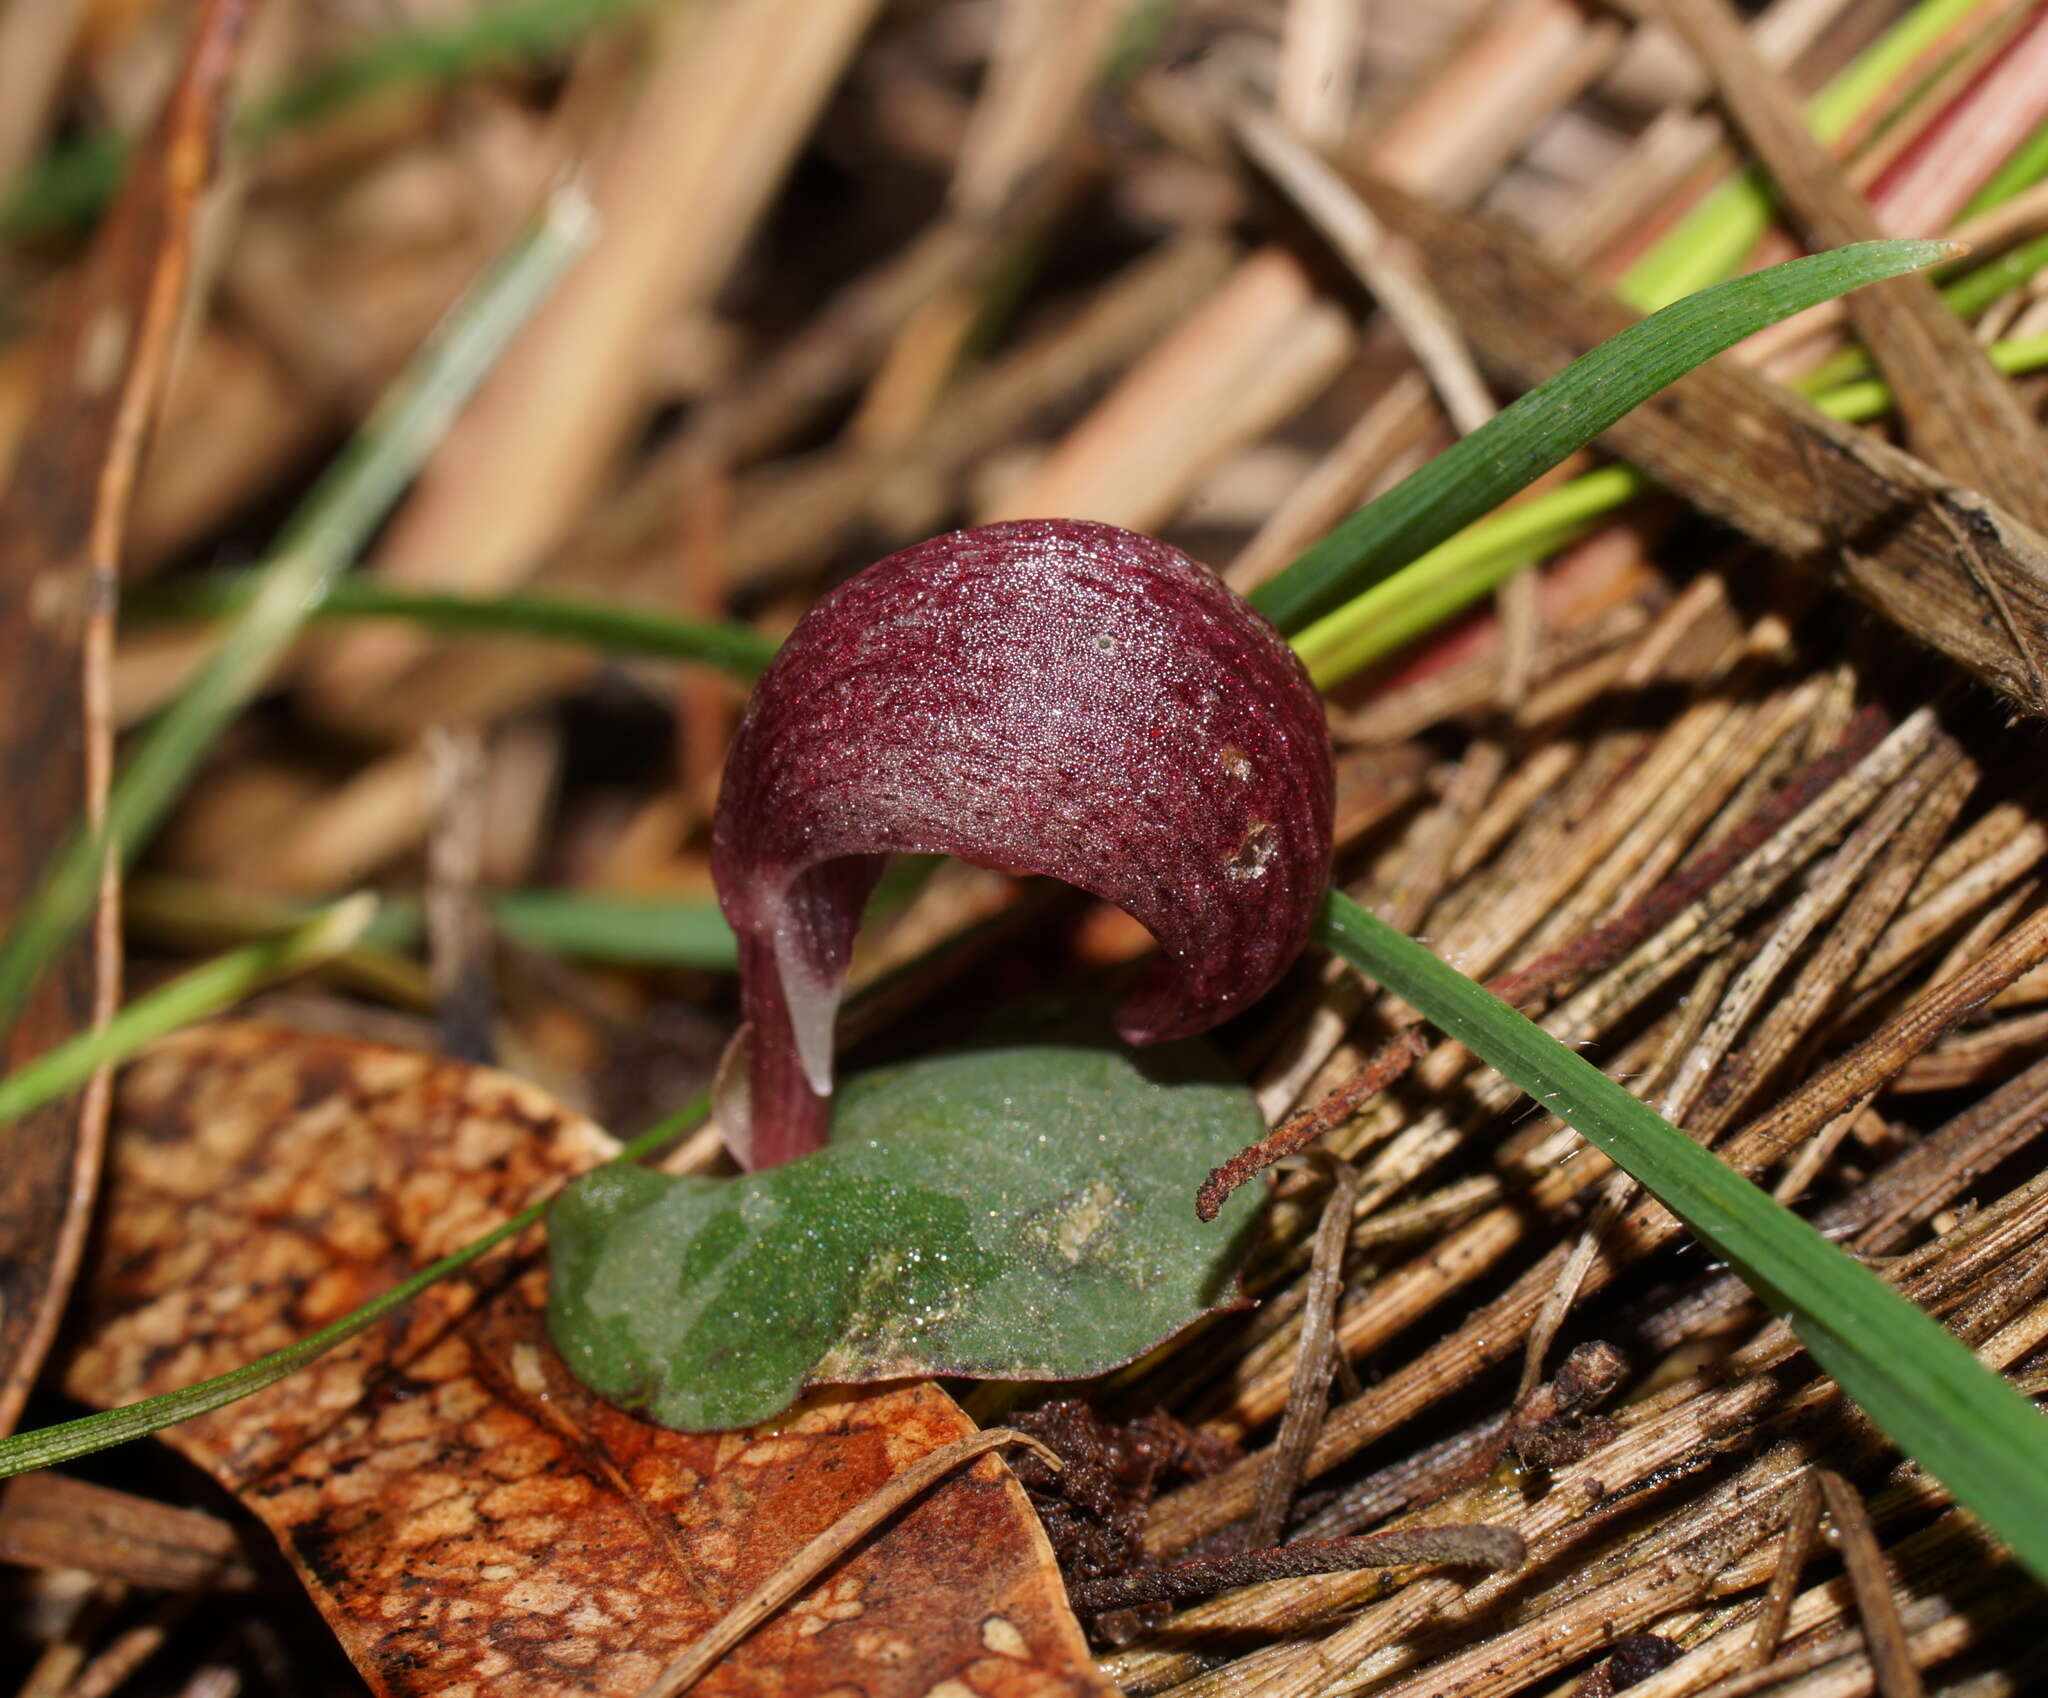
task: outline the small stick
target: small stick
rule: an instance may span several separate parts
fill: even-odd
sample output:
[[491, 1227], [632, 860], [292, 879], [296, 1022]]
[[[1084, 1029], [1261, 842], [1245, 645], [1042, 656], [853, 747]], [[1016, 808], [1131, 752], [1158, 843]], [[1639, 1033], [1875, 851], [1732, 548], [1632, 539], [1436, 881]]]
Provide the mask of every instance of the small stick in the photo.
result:
[[1833, 1522], [1863, 1628], [1867, 1653], [1873, 1668], [1878, 1698], [1924, 1698], [1924, 1685], [1911, 1656], [1882, 1553], [1862, 1498], [1844, 1478], [1830, 1470], [1813, 1471]]
[[[1892, 279], [1843, 302], [1849, 319], [1897, 396], [1908, 443], [1929, 463], [1974, 489], [1981, 489], [2032, 525], [2048, 522], [2048, 478], [2039, 464], [2044, 444], [2037, 423], [2007, 378], [1996, 371], [1968, 326], [1946, 307], [1929, 278]], [[1758, 54], [1730, 0], [1664, 0], [1664, 18], [1694, 51], [1717, 84], [1720, 103], [1768, 170], [1805, 237], [1819, 248], [1866, 240], [1885, 234], [1877, 214], [1811, 131], [1792, 86]], [[1998, 589], [1964, 543], [1965, 564], [1985, 595], [2010, 618]], [[2015, 624], [2007, 630], [2039, 696], [2042, 684], [2029, 646]], [[1935, 518], [1953, 531], [1944, 496], [1934, 502]]]
[[1354, 1076], [1315, 1108], [1292, 1117], [1271, 1133], [1212, 1171], [1197, 1192], [1196, 1215], [1203, 1222], [1213, 1221], [1230, 1195], [1256, 1173], [1301, 1149], [1343, 1121], [1363, 1103], [1400, 1078], [1428, 1049], [1420, 1031], [1410, 1031], [1388, 1041]]
[[1195, 1561], [1145, 1573], [1088, 1580], [1069, 1586], [1070, 1601], [1078, 1614], [1096, 1615], [1158, 1602], [1183, 1602], [1205, 1598], [1225, 1590], [1267, 1581], [1372, 1568], [1427, 1563], [1501, 1570], [1519, 1565], [1526, 1553], [1524, 1540], [1510, 1529], [1486, 1523], [1397, 1530], [1329, 1541], [1307, 1541], [1225, 1557]]
[[[1468, 435], [1489, 421], [1498, 409], [1454, 318], [1406, 252], [1406, 244], [1388, 235], [1376, 217], [1339, 173], [1281, 124], [1249, 106], [1233, 114], [1237, 136], [1250, 155], [1299, 206], [1378, 301], [1422, 367], [1459, 435]], [[1526, 569], [1507, 579], [1496, 593], [1502, 640], [1497, 702], [1511, 712], [1525, 699], [1541, 635], [1535, 576]]]
[[1814, 1470], [1804, 1473], [1791, 1505], [1780, 1544], [1778, 1557], [1744, 1661], [1745, 1670], [1761, 1669], [1775, 1658], [1790, 1616], [1802, 1572], [1812, 1552], [1818, 1534], [1822, 1488]]
[[1957, 516], [1960, 501], [1944, 495], [1932, 507], [1936, 518], [1954, 538], [1958, 555], [1967, 569], [1972, 582], [1991, 605], [2026, 670], [2038, 702], [2048, 705], [2048, 675], [2044, 675], [2040, 650], [2016, 619], [2009, 599], [1986, 566], [1980, 549]]
[[1033, 1437], [1011, 1428], [993, 1428], [969, 1435], [930, 1454], [895, 1477], [820, 1533], [728, 1612], [642, 1691], [638, 1698], [679, 1698], [722, 1658], [888, 1518], [964, 1464], [992, 1450], [1012, 1444], [1025, 1446], [1056, 1472], [1064, 1466], [1057, 1455]]
[[147, 1619], [121, 1632], [83, 1668], [63, 1691], [62, 1698], [110, 1698], [161, 1648], [180, 1621], [198, 1604], [201, 1594], [195, 1592], [172, 1596], [158, 1605]]
[[1789, 780], [1748, 819], [1617, 918], [1532, 963], [1489, 983], [1495, 994], [1516, 1005], [1616, 961], [1715, 886], [1873, 750], [1891, 727], [1882, 709], [1872, 705], [1861, 709], [1836, 745]]
[[1288, 1404], [1261, 1478], [1257, 1506], [1246, 1543], [1256, 1548], [1277, 1545], [1302, 1476], [1303, 1468], [1327, 1409], [1330, 1383], [1338, 1348], [1334, 1335], [1334, 1312], [1342, 1286], [1342, 1268], [1351, 1233], [1359, 1175], [1350, 1164], [1337, 1161], [1314, 1241]]
[[1460, 436], [1471, 433], [1492, 418], [1498, 409], [1453, 316], [1404, 251], [1408, 245], [1388, 236], [1380, 221], [1342, 176], [1284, 126], [1255, 108], [1241, 107], [1231, 114], [1236, 135], [1250, 156], [1306, 214], [1362, 283], [1373, 292], [1430, 380]]

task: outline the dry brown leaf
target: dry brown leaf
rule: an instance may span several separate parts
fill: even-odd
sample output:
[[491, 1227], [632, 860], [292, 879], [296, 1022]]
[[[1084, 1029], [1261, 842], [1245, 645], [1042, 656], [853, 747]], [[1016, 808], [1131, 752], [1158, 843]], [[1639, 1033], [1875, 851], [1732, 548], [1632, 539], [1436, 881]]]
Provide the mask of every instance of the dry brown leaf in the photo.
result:
[[[397, 1698], [552, 1698], [566, 1689], [629, 1698], [803, 1543], [917, 1459], [975, 1429], [930, 1383], [825, 1394], [756, 1432], [691, 1436], [649, 1426], [596, 1401], [571, 1379], [545, 1339], [545, 1267], [532, 1236], [428, 1292], [404, 1314], [294, 1378], [167, 1435], [266, 1521], [375, 1691]], [[126, 1402], [226, 1370], [315, 1329], [603, 1158], [605, 1134], [510, 1076], [382, 1046], [236, 1022], [201, 1028], [159, 1046], [128, 1071], [118, 1097], [100, 1258], [89, 1274], [87, 1322], [66, 1383], [97, 1405]], [[698, 1692], [1015, 1697], [1102, 1693], [1040, 1528], [1015, 1480], [989, 1456], [921, 1500], [711, 1672]]]
[[[212, 174], [236, 52], [256, 0], [212, 0], [198, 13], [181, 73], [65, 308], [43, 340], [34, 425], [17, 448], [0, 508], [0, 768], [14, 805], [0, 853], [0, 930], [17, 916], [48, 857], [86, 811], [104, 798], [112, 735], [105, 692], [112, 590], [139, 460], [156, 410], [189, 272], [198, 202]], [[0, 1131], [0, 1433], [11, 1429], [45, 1354], [71, 1280], [96, 1182], [104, 1083], [48, 1106]], [[96, 974], [90, 938], [62, 952], [8, 1040], [3, 1060], [9, 1068], [69, 1037], [118, 999], [119, 952], [108, 925]]]

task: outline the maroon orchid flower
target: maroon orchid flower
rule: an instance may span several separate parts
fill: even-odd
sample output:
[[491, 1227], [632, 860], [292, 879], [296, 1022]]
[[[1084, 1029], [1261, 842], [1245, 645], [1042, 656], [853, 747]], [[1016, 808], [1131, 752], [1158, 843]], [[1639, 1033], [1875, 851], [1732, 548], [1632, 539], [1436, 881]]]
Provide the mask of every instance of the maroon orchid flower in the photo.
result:
[[1333, 769], [1322, 704], [1297, 659], [1275, 630], [1201, 566], [1160, 541], [1102, 524], [1056, 520], [1007, 523], [945, 535], [881, 560], [823, 599], [806, 615], [758, 684], [730, 752], [715, 820], [712, 865], [721, 905], [739, 938], [743, 1004], [750, 1030], [746, 1106], [720, 1105], [727, 1136], [743, 1165], [766, 1168], [822, 1146], [829, 1118], [835, 1016], [861, 911], [891, 852], [945, 853], [983, 865], [1053, 876], [1119, 905], [1153, 932], [1164, 952], [1117, 1013], [1118, 1031], [1134, 1044], [1184, 1037], [1211, 1028], [1266, 993], [1302, 950], [1330, 871]]

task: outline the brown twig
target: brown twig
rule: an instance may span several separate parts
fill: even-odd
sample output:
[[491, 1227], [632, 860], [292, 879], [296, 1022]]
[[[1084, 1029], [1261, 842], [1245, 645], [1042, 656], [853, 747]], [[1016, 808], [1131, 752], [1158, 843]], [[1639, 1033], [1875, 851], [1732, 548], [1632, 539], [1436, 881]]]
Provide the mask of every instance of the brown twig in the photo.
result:
[[1033, 1437], [1010, 1428], [992, 1428], [971, 1434], [924, 1456], [815, 1537], [744, 1598], [730, 1607], [722, 1619], [642, 1690], [638, 1698], [679, 1698], [723, 1657], [894, 1514], [962, 1466], [999, 1447], [1023, 1445], [1055, 1472], [1063, 1466], [1058, 1456]]
[[1832, 1470], [1816, 1469], [1815, 1474], [1831, 1520], [1854, 1593], [1880, 1698], [1924, 1698], [1924, 1685], [1910, 1653], [1883, 1554], [1862, 1499], [1853, 1486]]
[[[2037, 423], [2009, 381], [1995, 369], [1967, 325], [1950, 311], [1926, 275], [1899, 277], [1851, 294], [1844, 303], [1859, 336], [1897, 395], [1908, 439], [1930, 464], [1980, 489], [2034, 525], [2048, 524], [2048, 459]], [[1665, 14], [1711, 70], [1720, 100], [1762, 159], [1816, 248], [1881, 238], [1887, 232], [1811, 131], [1798, 97], [1756, 50], [1727, 0], [1664, 0]], [[2007, 615], [2014, 647], [2032, 665], [2033, 649]], [[2005, 606], [1994, 577], [1979, 574], [1988, 596]], [[2048, 685], [2035, 666], [2034, 688], [2048, 701]]]
[[1799, 1585], [1799, 1578], [1811, 1555], [1819, 1530], [1822, 1491], [1816, 1473], [1810, 1469], [1803, 1477], [1787, 1514], [1776, 1563], [1753, 1631], [1746, 1659], [1749, 1668], [1761, 1668], [1776, 1658]]
[[[1392, 240], [1340, 175], [1281, 125], [1252, 107], [1234, 113], [1237, 135], [1249, 153], [1298, 204], [1375, 297], [1417, 359], [1458, 434], [1470, 434], [1493, 417], [1497, 409], [1454, 319], [1417, 269], [1404, 244]], [[1525, 699], [1541, 635], [1535, 576], [1526, 571], [1513, 574], [1496, 593], [1502, 636], [1496, 700], [1511, 713]]]
[[1859, 763], [1892, 727], [1884, 710], [1871, 703], [1860, 709], [1836, 746], [1801, 769], [1744, 822], [1621, 915], [1567, 945], [1489, 983], [1489, 990], [1518, 1007], [1615, 963], [1705, 895]]
[[1389, 1040], [1353, 1078], [1314, 1109], [1293, 1117], [1266, 1137], [1212, 1171], [1197, 1192], [1195, 1212], [1202, 1221], [1214, 1220], [1229, 1196], [1254, 1175], [1287, 1156], [1297, 1152], [1356, 1112], [1361, 1105], [1401, 1077], [1427, 1050], [1427, 1043], [1420, 1031], [1409, 1031]]
[[43, 1569], [77, 1569], [134, 1585], [167, 1590], [245, 1590], [254, 1583], [255, 1574], [244, 1556], [235, 1526], [200, 1510], [176, 1507], [48, 1470], [17, 1477], [0, 1488], [0, 1562]]
[[201, 1594], [190, 1593], [169, 1597], [156, 1605], [148, 1619], [122, 1631], [79, 1672], [63, 1690], [62, 1698], [111, 1698], [165, 1643], [174, 1628], [200, 1604]]
[[[2030, 713], [2048, 711], [2033, 687], [2027, 654], [2048, 646], [2048, 541], [2022, 518], [1865, 431], [1831, 421], [1792, 394], [1725, 360], [1696, 369], [1619, 423], [1603, 440], [1665, 485], [1777, 553], [1809, 568], [1865, 603], [1913, 638], [1945, 654]], [[1635, 322], [1635, 314], [1517, 233], [1484, 216], [1448, 215], [1380, 181], [1359, 180], [1361, 194], [1390, 227], [1412, 238], [1438, 290], [1459, 316], [1480, 359], [1502, 376], [1527, 385], [1549, 376], [1572, 356]], [[1944, 500], [1971, 514], [1982, 572], [1997, 584], [2030, 648], [2021, 653], [2003, 628], [1979, 621], [1984, 595], [1935, 510]]]
[[1303, 1302], [1302, 1321], [1288, 1403], [1279, 1433], [1269, 1452], [1247, 1541], [1254, 1548], [1278, 1544], [1301, 1477], [1301, 1470], [1326, 1411], [1335, 1349], [1332, 1321], [1343, 1278], [1343, 1268], [1357, 1194], [1357, 1173], [1348, 1163], [1333, 1163], [1332, 1181], [1315, 1236]]
[[[0, 919], [12, 918], [45, 860], [82, 812], [93, 826], [102, 819], [113, 762], [112, 630], [121, 556], [143, 454], [158, 409], [190, 276], [199, 204], [216, 162], [223, 105], [256, 0], [210, 0], [195, 19], [179, 77], [96, 244], [90, 271], [43, 349], [41, 417], [17, 456], [0, 509], [0, 629], [5, 632], [0, 744], [17, 804], [0, 869]], [[1, 1206], [0, 1259], [11, 1269], [0, 1304], [0, 1431], [11, 1430], [51, 1339], [77, 1264], [98, 1181], [109, 1090], [100, 1076], [83, 1093], [6, 1129], [9, 1188], [18, 1194]], [[104, 863], [87, 968], [80, 954], [62, 957], [12, 1037], [8, 1065], [110, 1016], [120, 997], [119, 869]], [[58, 769], [83, 753], [77, 775]]]
[[1152, 1571], [1080, 1582], [1069, 1588], [1076, 1612], [1089, 1616], [1159, 1602], [1185, 1602], [1246, 1585], [1361, 1569], [1429, 1564], [1499, 1570], [1517, 1567], [1526, 1555], [1523, 1539], [1509, 1529], [1490, 1525], [1449, 1525], [1394, 1531], [1326, 1541], [1304, 1541], [1232, 1556], [1199, 1560]]

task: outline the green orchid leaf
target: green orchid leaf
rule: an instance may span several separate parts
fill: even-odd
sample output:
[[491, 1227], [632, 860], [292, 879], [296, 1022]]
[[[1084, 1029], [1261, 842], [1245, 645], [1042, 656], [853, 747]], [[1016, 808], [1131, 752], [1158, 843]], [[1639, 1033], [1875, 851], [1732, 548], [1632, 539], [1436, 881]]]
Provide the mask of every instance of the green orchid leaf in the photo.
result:
[[1212, 1227], [1197, 1224], [1185, 1201], [1193, 1183], [1265, 1130], [1252, 1098], [1201, 1045], [1172, 1045], [1140, 1052], [1039, 1042], [946, 1055], [855, 1077], [840, 1092], [831, 1144], [812, 1156], [734, 1179], [679, 1178], [617, 1165], [574, 1183], [551, 1211], [551, 1332], [566, 1362], [599, 1395], [671, 1428], [706, 1430], [750, 1425], [780, 1413], [809, 1386], [941, 1373], [1010, 1380], [1090, 1377], [1127, 1362], [1202, 1315], [1237, 1302], [1234, 1269], [1259, 1199], [1242, 1193]]

